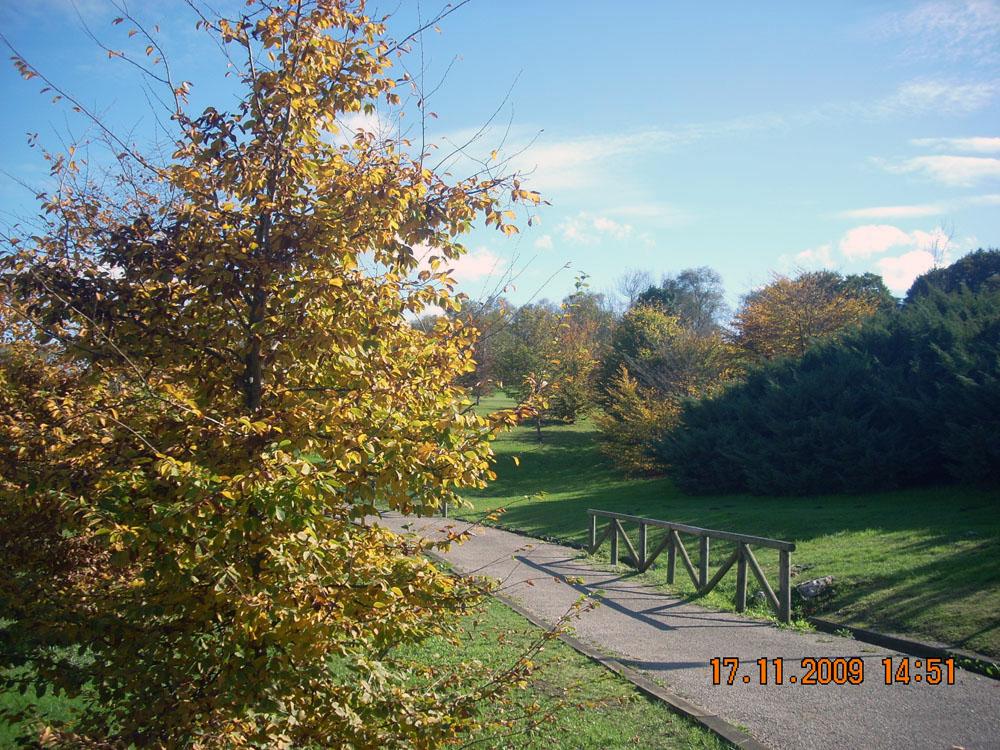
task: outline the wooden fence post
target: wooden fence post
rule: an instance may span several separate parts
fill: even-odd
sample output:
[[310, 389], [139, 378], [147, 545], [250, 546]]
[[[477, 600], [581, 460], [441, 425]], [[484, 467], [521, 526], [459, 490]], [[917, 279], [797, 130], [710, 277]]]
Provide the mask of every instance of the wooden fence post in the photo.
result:
[[708, 536], [700, 536], [699, 541], [700, 556], [699, 563], [699, 583], [698, 585], [699, 593], [703, 592], [708, 581], [709, 559], [710, 540]]
[[675, 581], [676, 559], [676, 552], [673, 534], [671, 531], [668, 540], [668, 544], [667, 548], [668, 552], [667, 583], [672, 585]]
[[789, 624], [791, 620], [791, 596], [790, 573], [790, 551], [782, 549], [779, 554], [779, 619], [784, 623]]
[[612, 565], [617, 566], [619, 562], [619, 540], [617, 522], [615, 519], [611, 519], [611, 534], [610, 541], [611, 545], [610, 552]]
[[596, 515], [591, 514], [590, 519], [590, 539], [589, 554], [595, 554], [597, 545], [598, 520]]
[[745, 554], [745, 545], [741, 543], [739, 546], [739, 557], [737, 563], [736, 612], [743, 612], [746, 608], [747, 582], [747, 562]]
[[646, 562], [648, 554], [647, 535], [647, 525], [643, 523], [639, 523], [639, 532], [638, 551], [640, 559], [637, 561], [639, 570], [641, 571], [646, 569]]

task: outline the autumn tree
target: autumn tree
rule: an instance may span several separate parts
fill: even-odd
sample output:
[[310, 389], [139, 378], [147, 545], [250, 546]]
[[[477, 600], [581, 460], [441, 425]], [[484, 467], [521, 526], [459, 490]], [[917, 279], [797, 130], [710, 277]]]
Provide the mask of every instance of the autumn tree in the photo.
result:
[[640, 304], [627, 312], [614, 331], [611, 345], [602, 365], [604, 375], [603, 398], [604, 412], [596, 417], [603, 451], [621, 468], [631, 473], [647, 474], [665, 468], [656, 461], [652, 448], [678, 421], [682, 402], [687, 399], [710, 396], [739, 374], [733, 347], [723, 337], [721, 331], [703, 333], [685, 325], [678, 316], [669, 314], [662, 306]]
[[822, 271], [803, 273], [794, 278], [776, 274], [771, 282], [746, 296], [733, 322], [735, 343], [743, 350], [751, 361], [768, 360], [784, 356], [800, 356], [815, 343], [855, 329], [883, 305], [885, 289], [879, 278], [875, 284], [871, 279], [853, 276], [843, 277], [835, 272]]
[[[481, 587], [440, 572], [419, 554], [425, 545], [364, 521], [379, 508], [429, 513], [491, 477], [490, 437], [526, 411], [476, 416], [456, 380], [473, 369], [473, 329], [454, 316], [421, 330], [407, 321], [430, 306], [452, 311], [460, 306], [447, 270], [464, 249], [458, 239], [479, 218], [507, 233], [514, 231], [504, 203], [539, 200], [514, 178], [487, 172], [459, 181], [435, 173], [422, 150], [363, 132], [345, 140], [341, 123], [345, 113], [397, 107], [408, 78], [392, 65], [407, 49], [354, 0], [304, 0], [282, 4], [251, 0], [238, 18], [199, 17], [196, 26], [219, 44], [240, 85], [236, 102], [189, 113], [186, 82], [175, 81], [161, 59], [157, 34], [126, 14], [115, 22], [140, 44], [138, 57], [118, 50], [164, 88], [176, 137], [171, 157], [162, 164], [98, 122], [119, 169], [107, 179], [83, 169], [80, 154], [49, 155], [57, 187], [42, 196], [42, 228], [5, 237], [0, 375], [0, 558], [5, 625], [3, 667], [31, 663], [38, 678], [71, 695], [88, 690], [87, 706], [73, 726], [48, 729], [47, 740], [75, 747], [436, 747], [476, 728], [479, 703], [498, 699], [528, 666], [493, 676], [462, 666], [446, 675], [409, 662], [397, 648], [435, 633], [449, 634]], [[54, 83], [19, 55], [14, 62], [24, 77]], [[417, 247], [434, 249], [426, 269], [418, 270]]]
[[609, 346], [613, 320], [611, 313], [605, 306], [603, 296], [587, 290], [586, 275], [576, 281], [576, 290], [563, 301], [561, 319], [554, 343], [555, 363], [553, 370], [553, 384], [548, 412], [556, 418], [571, 422], [586, 414], [597, 402], [597, 386], [596, 377], [600, 359]]

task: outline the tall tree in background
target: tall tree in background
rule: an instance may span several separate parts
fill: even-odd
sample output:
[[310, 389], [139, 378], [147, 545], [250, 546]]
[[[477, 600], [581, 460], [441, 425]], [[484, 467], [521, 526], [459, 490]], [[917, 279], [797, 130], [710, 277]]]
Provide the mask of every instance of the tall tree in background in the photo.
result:
[[722, 281], [720, 274], [710, 267], [704, 266], [684, 270], [676, 274], [668, 274], [663, 277], [659, 286], [650, 286], [635, 297], [634, 304], [658, 305], [671, 315], [677, 316], [686, 328], [700, 335], [709, 335], [717, 331], [728, 313]]
[[652, 451], [653, 446], [678, 422], [682, 402], [689, 398], [710, 396], [737, 374], [732, 345], [727, 342], [720, 331], [702, 333], [684, 325], [678, 316], [669, 314], [660, 304], [641, 304], [629, 309], [615, 330], [610, 348], [601, 365], [604, 413], [595, 418], [601, 433], [602, 448], [619, 466], [630, 473], [647, 474], [664, 469]]
[[553, 390], [550, 399], [549, 413], [556, 418], [571, 422], [586, 414], [597, 401], [597, 385], [596, 378], [599, 361], [609, 345], [613, 321], [612, 313], [605, 307], [603, 296], [587, 291], [586, 276], [581, 276], [576, 282], [576, 291], [564, 300], [562, 307], [562, 315], [555, 343], [555, 359]]
[[845, 278], [833, 271], [804, 272], [795, 278], [776, 275], [772, 282], [748, 295], [744, 300], [733, 322], [735, 342], [753, 362], [785, 356], [801, 356], [812, 344], [857, 328], [885, 303], [885, 289], [879, 278], [849, 276]]
[[615, 299], [615, 308], [620, 314], [635, 304], [640, 294], [654, 285], [653, 278], [648, 271], [637, 269], [628, 269], [617, 279], [612, 293]]
[[[234, 106], [186, 112], [188, 84], [171, 80], [169, 69], [139, 61], [166, 89], [178, 135], [169, 164], [158, 164], [109, 132], [121, 170], [112, 180], [89, 180], [74, 154], [50, 158], [61, 187], [43, 198], [45, 227], [31, 236], [8, 237], [0, 375], [0, 507], [5, 528], [22, 534], [0, 546], [0, 595], [8, 618], [5, 667], [29, 659], [42, 679], [72, 694], [86, 688], [92, 700], [72, 730], [49, 733], [69, 746], [332, 747], [435, 747], [477, 726], [477, 702], [498, 698], [519, 670], [495, 676], [462, 667], [443, 678], [405, 660], [396, 647], [432, 634], [449, 632], [477, 589], [438, 570], [418, 554], [421, 546], [361, 521], [380, 504], [404, 512], [430, 512], [491, 477], [489, 438], [519, 415], [506, 411], [485, 419], [470, 411], [456, 379], [472, 370], [474, 330], [456, 317], [419, 331], [405, 319], [429, 306], [458, 308], [445, 268], [464, 251], [457, 238], [479, 217], [510, 233], [502, 201], [538, 201], [514, 179], [486, 174], [453, 183], [429, 169], [423, 152], [408, 156], [404, 143], [360, 133], [350, 143], [337, 136], [342, 114], [399, 105], [391, 60], [406, 50], [351, 0], [311, 0], [279, 4], [251, 1], [245, 15], [197, 22], [221, 46], [243, 85]], [[158, 55], [158, 39], [127, 16], [125, 25]], [[436, 248], [429, 269], [418, 273], [417, 246]], [[20, 57], [14, 61], [26, 79], [44, 75]], [[381, 270], [369, 275], [358, 264], [364, 255]], [[81, 660], [57, 645], [77, 647], [88, 656]]]

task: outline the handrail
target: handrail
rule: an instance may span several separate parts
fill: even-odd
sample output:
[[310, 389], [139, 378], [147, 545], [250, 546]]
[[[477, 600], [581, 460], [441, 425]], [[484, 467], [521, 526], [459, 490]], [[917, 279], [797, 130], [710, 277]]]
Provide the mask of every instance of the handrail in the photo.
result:
[[709, 529], [673, 522], [593, 509], [588, 509], [587, 514], [640, 523], [650, 526], [675, 530], [681, 533], [686, 533], [697, 536], [703, 536], [782, 550], [793, 551], [797, 548], [795, 543], [770, 538]]
[[[748, 569], [758, 580], [765, 598], [782, 622], [789, 623], [791, 619], [791, 553], [796, 547], [795, 543], [770, 538], [709, 529], [668, 521], [593, 509], [587, 509], [590, 519], [590, 543], [586, 550], [592, 555], [606, 539], [610, 539], [612, 565], [617, 565], [619, 560], [619, 540], [623, 540], [639, 572], [646, 571], [664, 550], [668, 552], [667, 582], [673, 585], [678, 555], [695, 585], [698, 595], [705, 595], [716, 586], [735, 563], [737, 571], [736, 610], [741, 613], [746, 607], [747, 581]], [[775, 549], [779, 551], [779, 586], [777, 594], [768, 581], [759, 563], [751, 550], [750, 545]], [[713, 538], [737, 543], [736, 549], [709, 580], [709, 558], [710, 542]], [[682, 532], [699, 538], [699, 563], [696, 571], [680, 536]], [[648, 547], [648, 527], [667, 529], [667, 534], [650, 554]], [[622, 525], [622, 521], [638, 523], [639, 529], [638, 545], [634, 545]], [[603, 534], [598, 538], [598, 517], [610, 519]]]

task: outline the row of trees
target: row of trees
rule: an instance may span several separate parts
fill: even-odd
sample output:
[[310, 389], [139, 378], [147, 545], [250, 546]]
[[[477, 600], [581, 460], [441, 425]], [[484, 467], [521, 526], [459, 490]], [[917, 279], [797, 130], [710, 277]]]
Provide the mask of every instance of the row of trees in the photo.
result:
[[[618, 283], [624, 306], [588, 290], [584, 279], [579, 280], [576, 291], [557, 306], [544, 301], [513, 308], [500, 301], [464, 309], [460, 316], [481, 331], [476, 354], [477, 369], [464, 380], [478, 395], [499, 386], [516, 397], [526, 384], [549, 383], [550, 405], [544, 416], [571, 421], [593, 409], [606, 451], [625, 471], [640, 473], [660, 471], [664, 464], [652, 446], [679, 420], [683, 403], [689, 399], [710, 397], [757, 365], [780, 357], [800, 355], [815, 343], [856, 328], [879, 309], [891, 309], [896, 303], [878, 276], [872, 274], [845, 276], [830, 272], [802, 273], [795, 277], [777, 276], [768, 284], [746, 296], [734, 316], [729, 315], [721, 279], [716, 271], [702, 266], [666, 276], [654, 284], [646, 272], [630, 272]], [[536, 421], [540, 440], [543, 414]]]
[[980, 250], [918, 278], [903, 300], [895, 300], [876, 274], [842, 275], [827, 271], [777, 277], [744, 297], [728, 322], [720, 278], [710, 268], [690, 269], [639, 289], [649, 275], [631, 273], [620, 283], [628, 301], [619, 314], [601, 296], [580, 288], [559, 307], [535, 303], [496, 317], [497, 331], [480, 342], [489, 364], [498, 384], [516, 393], [523, 378], [540, 375], [552, 383], [551, 417], [571, 420], [592, 409], [604, 451], [627, 473], [670, 473], [687, 491], [786, 494], [872, 490], [956, 480], [995, 483], [1000, 479], [1000, 453], [993, 438], [1000, 433], [998, 379], [1000, 375], [1000, 251]]

